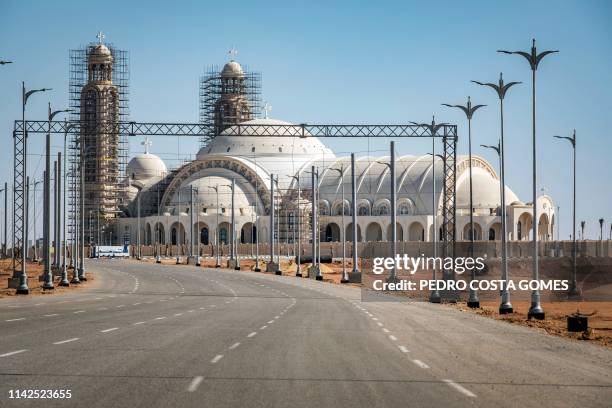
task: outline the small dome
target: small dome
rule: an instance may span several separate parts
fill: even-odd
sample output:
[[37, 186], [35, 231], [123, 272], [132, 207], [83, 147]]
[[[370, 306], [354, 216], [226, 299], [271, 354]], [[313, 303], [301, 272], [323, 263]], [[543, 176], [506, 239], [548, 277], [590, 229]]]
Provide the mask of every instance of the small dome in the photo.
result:
[[524, 203], [519, 200], [518, 200], [516, 201], [511, 202], [510, 206], [523, 206], [526, 204]]
[[221, 76], [226, 77], [244, 76], [244, 71], [239, 63], [233, 60], [232, 60], [227, 63], [224, 66], [221, 72]]
[[134, 180], [143, 180], [155, 177], [163, 177], [167, 172], [167, 168], [165, 164], [158, 156], [148, 153], [145, 153], [134, 156], [127, 165], [127, 175]]
[[107, 46], [103, 44], [97, 44], [90, 49], [89, 56], [89, 63], [92, 64], [105, 63], [112, 62], [113, 58], [111, 52]]

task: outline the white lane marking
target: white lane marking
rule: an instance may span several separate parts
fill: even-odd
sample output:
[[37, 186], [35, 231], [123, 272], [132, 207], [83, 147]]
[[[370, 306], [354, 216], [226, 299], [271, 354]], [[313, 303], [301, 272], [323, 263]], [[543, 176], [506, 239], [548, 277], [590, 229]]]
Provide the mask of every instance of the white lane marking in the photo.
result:
[[266, 323], [270, 324], [274, 323], [274, 320], [271, 320]]
[[73, 312], [74, 314], [83, 313], [86, 311], [84, 310], [81, 310]]
[[216, 356], [211, 360], [212, 365], [216, 363], [223, 358], [223, 355], [220, 354]]
[[396, 337], [393, 335], [389, 335], [389, 339], [393, 341], [397, 341], [397, 337]]
[[179, 317], [177, 316], [181, 316], [184, 314], [182, 313], [177, 313], [173, 315], [175, 316]]
[[248, 337], [246, 338], [250, 338], [256, 335], [258, 333], [256, 332], [252, 332], [246, 336]]
[[135, 303], [132, 305], [135, 306], [142, 304], [139, 302]]
[[236, 348], [242, 343], [239, 342], [237, 342], [235, 343], [229, 347], [229, 350], [232, 350]]
[[421, 361], [421, 360], [416, 359], [411, 361], [413, 362], [413, 363], [420, 367], [425, 369], [430, 368], [427, 364]]
[[263, 325], [265, 326], [260, 327], [260, 330], [263, 330], [267, 328], [267, 325]]
[[104, 307], [96, 309], [100, 311], [104, 310], [108, 310], [108, 308]]
[[68, 339], [52, 343], [55, 345], [59, 345], [62, 344], [79, 340], [79, 338], [70, 338], [72, 339]]
[[379, 322], [377, 322], [377, 325], [380, 327], [384, 326], [383, 325], [383, 323]]
[[146, 323], [144, 322], [146, 321], [141, 321], [139, 322], [133, 323], [133, 325], [138, 325]]
[[153, 320], [161, 320], [167, 318], [164, 316], [160, 316], [162, 317], [158, 317]]
[[116, 308], [121, 308], [125, 306], [126, 305], [121, 304], [123, 305], [117, 305]]
[[48, 314], [42, 316], [46, 317], [51, 317], [59, 315], [56, 313], [52, 314]]
[[378, 318], [374, 317], [371, 319], [374, 321], [378, 321]]
[[274, 317], [274, 319], [278, 319], [281, 317], [277, 315], [277, 316]]
[[400, 350], [404, 353], [408, 353], [410, 351], [404, 346], [398, 346]]
[[15, 319], [10, 319], [4, 321], [9, 322], [18, 321], [25, 320], [25, 318], [13, 318]]
[[191, 313], [195, 312], [195, 310], [189, 310], [186, 312]]
[[205, 308], [203, 307], [198, 308], [201, 310], [205, 310]]
[[196, 391], [200, 384], [203, 380], [203, 377], [201, 376], [197, 376], [193, 378], [193, 379], [190, 383], [187, 389], [188, 392], [192, 392]]
[[390, 331], [388, 329], [384, 328], [381, 330], [386, 333], [389, 333]]
[[2, 354], [0, 354], [0, 358], [5, 357], [6, 357], [17, 354], [27, 351], [27, 349], [21, 349], [23, 350], [18, 350]]
[[105, 333], [110, 332], [116, 330], [118, 330], [118, 327], [113, 327], [115, 328], [111, 328], [99, 331], [102, 333]]
[[101, 300], [104, 298], [98, 297], [93, 300]]
[[476, 397], [476, 395], [469, 390], [462, 386], [449, 379], [442, 379], [443, 383], [444, 382], [456, 390], [469, 397]]

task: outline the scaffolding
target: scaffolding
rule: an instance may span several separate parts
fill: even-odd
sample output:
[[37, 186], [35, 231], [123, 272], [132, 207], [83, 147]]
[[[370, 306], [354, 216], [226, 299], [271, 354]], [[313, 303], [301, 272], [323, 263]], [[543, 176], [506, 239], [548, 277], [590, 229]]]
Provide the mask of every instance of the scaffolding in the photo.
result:
[[[199, 122], [205, 126], [200, 137], [200, 147], [204, 146], [223, 130], [235, 124], [260, 117], [261, 111], [261, 73], [251, 71], [247, 66], [243, 67], [240, 84], [237, 88], [228, 90], [224, 85], [221, 67], [214, 65], [207, 68], [204, 76], [200, 77], [199, 86]], [[230, 111], [224, 112], [220, 102], [224, 96], [232, 98], [232, 103], [237, 103], [241, 100], [246, 102], [245, 108], [238, 113]]]
[[[76, 124], [77, 131], [72, 131], [68, 146], [71, 151], [69, 171], [74, 180], [75, 185], [81, 183], [80, 176], [84, 176], [84, 202], [83, 209], [85, 217], [97, 221], [84, 223], [84, 235], [86, 243], [99, 240], [102, 233], [112, 231], [112, 220], [118, 216], [126, 188], [125, 170], [129, 153], [128, 134], [118, 123], [129, 121], [129, 56], [127, 51], [118, 49], [111, 44], [103, 44], [110, 52], [110, 70], [103, 70], [100, 64], [93, 66], [89, 59], [93, 52], [99, 52], [100, 43], [91, 43], [81, 48], [70, 50], [69, 103], [71, 111], [71, 122]], [[79, 198], [74, 189], [69, 196], [69, 212], [68, 233], [71, 238], [78, 228], [76, 222], [80, 209], [78, 205]]]

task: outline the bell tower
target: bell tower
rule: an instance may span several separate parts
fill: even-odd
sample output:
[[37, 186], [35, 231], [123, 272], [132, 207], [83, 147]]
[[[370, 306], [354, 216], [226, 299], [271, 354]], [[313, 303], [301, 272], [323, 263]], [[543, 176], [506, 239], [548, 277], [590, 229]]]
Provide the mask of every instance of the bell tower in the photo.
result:
[[[232, 59], [225, 64], [220, 74], [220, 94], [215, 107], [215, 127], [217, 134], [229, 127], [248, 120], [252, 119], [252, 111], [247, 98], [247, 92], [245, 80], [245, 74], [240, 64]], [[236, 51], [233, 49], [229, 52], [232, 57], [236, 55]]]
[[[104, 43], [104, 36], [101, 32], [97, 35], [98, 43], [90, 45], [87, 50], [87, 80], [81, 91], [80, 116], [81, 128], [79, 148], [83, 172], [85, 217], [93, 215], [102, 222], [95, 229], [104, 228], [111, 220], [117, 216], [118, 207], [119, 161], [119, 142], [118, 123], [120, 119], [120, 108], [118, 87], [113, 82], [114, 55]], [[86, 222], [85, 231], [86, 240], [94, 235]]]

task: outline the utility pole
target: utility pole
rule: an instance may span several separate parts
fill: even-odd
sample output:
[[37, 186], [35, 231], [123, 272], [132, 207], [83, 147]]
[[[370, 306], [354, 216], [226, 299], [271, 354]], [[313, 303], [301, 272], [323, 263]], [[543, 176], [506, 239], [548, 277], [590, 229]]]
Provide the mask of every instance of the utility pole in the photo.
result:
[[357, 209], [357, 191], [355, 154], [351, 152], [351, 174], [352, 216], [352, 226], [353, 248], [353, 265], [350, 280], [357, 282], [361, 282], [361, 278], [358, 266], [358, 240]]

